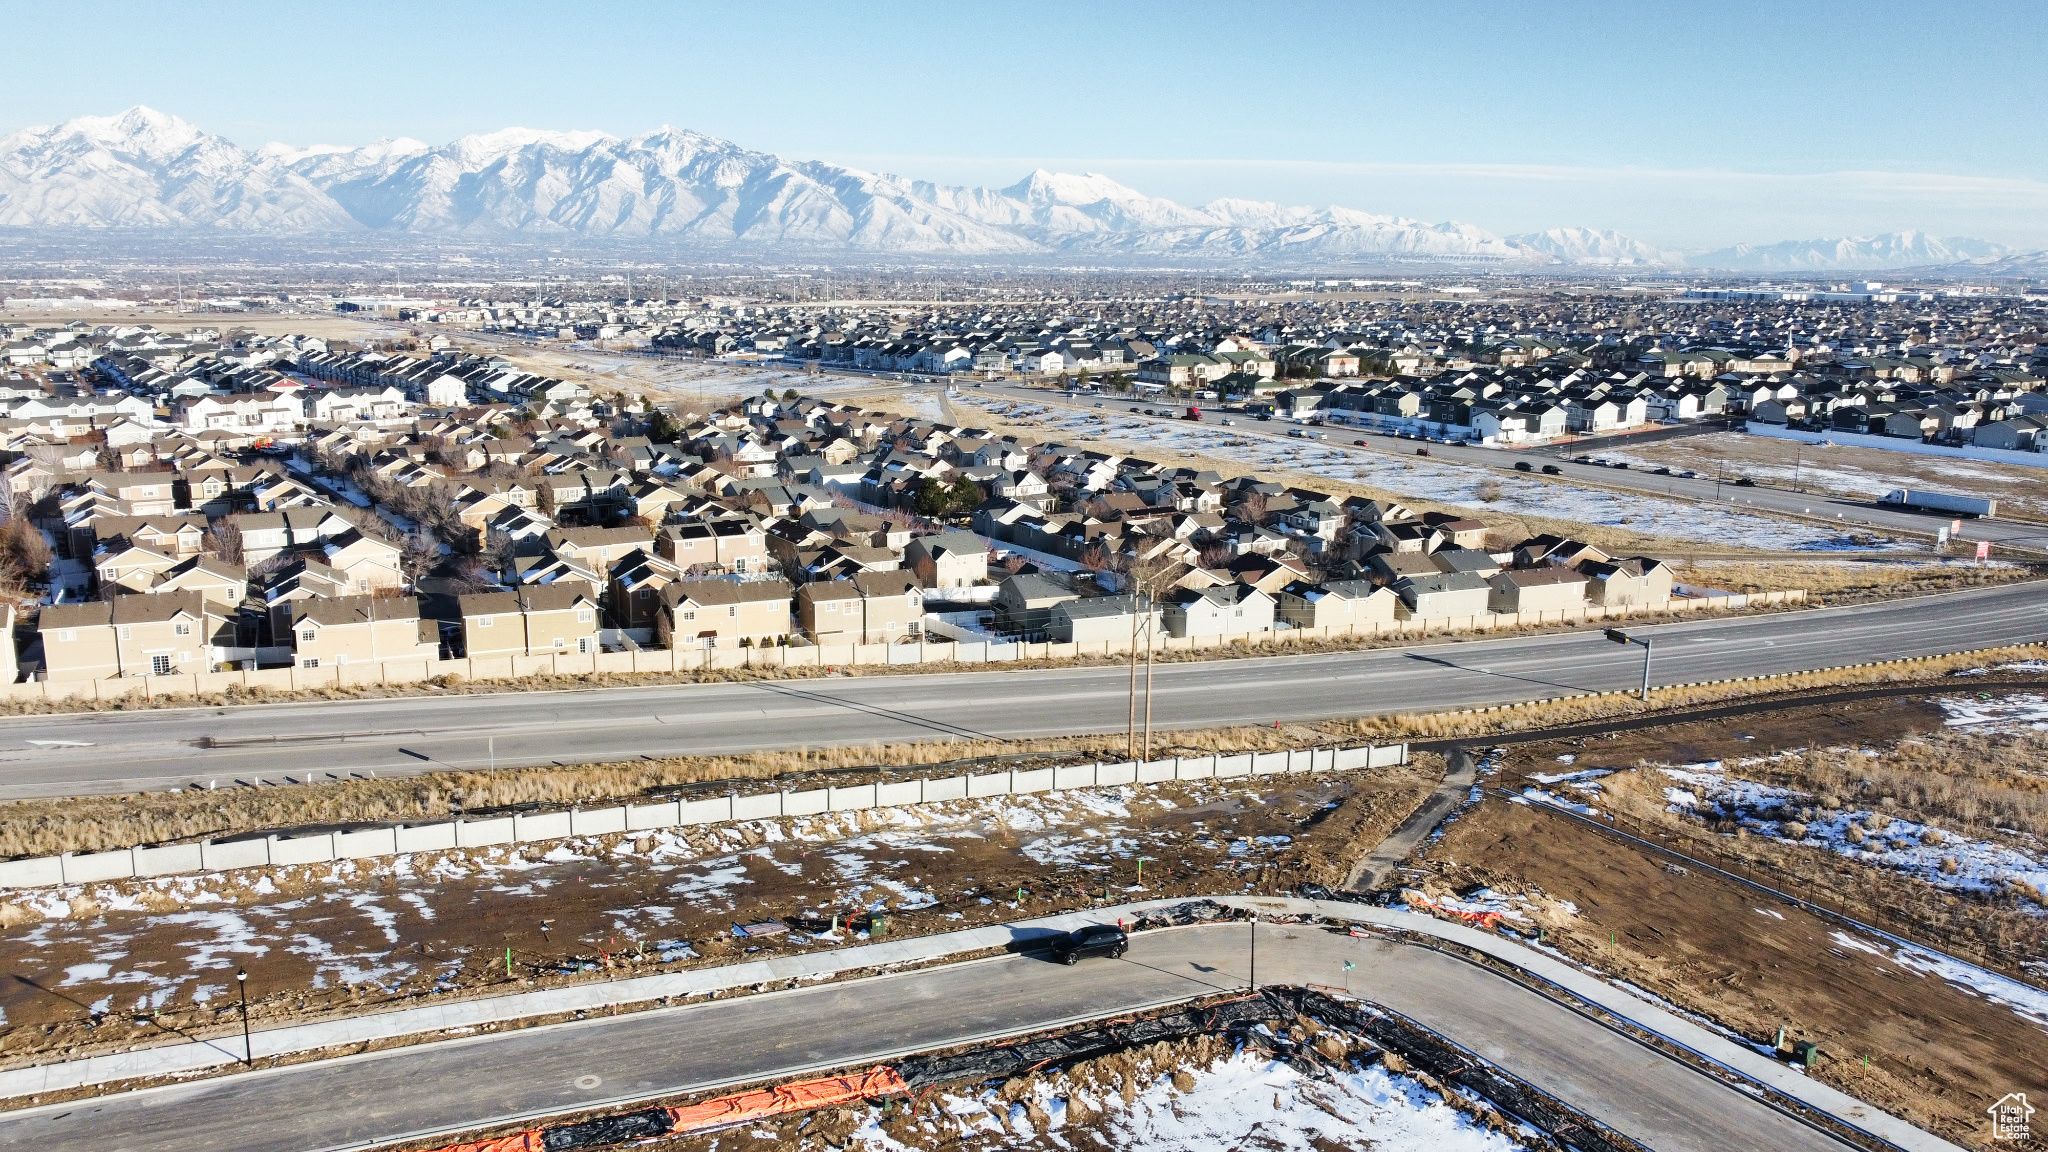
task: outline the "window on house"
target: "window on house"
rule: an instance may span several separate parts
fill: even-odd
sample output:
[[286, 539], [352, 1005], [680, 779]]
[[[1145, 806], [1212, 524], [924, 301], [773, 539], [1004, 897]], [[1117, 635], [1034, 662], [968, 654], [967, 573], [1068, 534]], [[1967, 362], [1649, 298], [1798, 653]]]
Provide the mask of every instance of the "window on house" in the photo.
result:
[[68, 643], [76, 640], [75, 629], [61, 629], [58, 634], [60, 641]]
[[174, 634], [178, 636], [190, 636], [191, 630], [189, 623], [181, 621], [174, 624]]
[[728, 607], [728, 614], [729, 618], [736, 618], [737, 614], [737, 610], [736, 606]]
[[578, 637], [576, 647], [578, 654], [588, 654], [590, 651], [590, 641], [588, 637]]
[[118, 630], [118, 637], [122, 640], [128, 640], [132, 638], [132, 629], [128, 626], [121, 626]]
[[173, 670], [173, 662], [171, 657], [166, 655], [159, 655], [151, 658], [151, 673], [158, 676], [171, 674]]
[[561, 649], [566, 647], [566, 638], [562, 637], [555, 637], [552, 641], [552, 648]]
[[478, 627], [483, 628], [490, 628], [494, 626], [494, 617], [490, 616], [482, 616], [477, 618]]
[[681, 618], [686, 621], [693, 621], [697, 618], [694, 610], [690, 611], [685, 611], [681, 614]]
[[303, 642], [311, 642], [317, 639], [317, 629], [304, 629], [299, 632], [299, 640]]
[[318, 668], [320, 663], [318, 658], [312, 657], [307, 657], [302, 659], [300, 667], [309, 669]]

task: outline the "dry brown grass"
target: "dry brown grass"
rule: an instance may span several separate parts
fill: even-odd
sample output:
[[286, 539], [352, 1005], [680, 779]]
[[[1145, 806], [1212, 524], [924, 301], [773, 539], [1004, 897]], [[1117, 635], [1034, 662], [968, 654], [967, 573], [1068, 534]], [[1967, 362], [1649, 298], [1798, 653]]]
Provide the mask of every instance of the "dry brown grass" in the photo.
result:
[[[725, 781], [807, 788], [824, 782], [803, 780], [805, 773], [870, 768], [832, 777], [841, 785], [881, 778], [888, 770], [953, 764], [949, 771], [977, 771], [972, 758], [1031, 753], [1054, 759], [1118, 761], [1126, 754], [1123, 734], [1010, 742], [970, 741], [865, 745], [484, 772], [439, 772], [413, 776], [250, 788], [25, 800], [0, 804], [0, 855], [12, 857], [91, 851], [213, 838], [271, 830], [357, 823], [419, 822], [447, 818], [458, 800], [465, 811], [528, 807], [552, 809], [639, 799], [677, 787]], [[1324, 726], [1289, 725], [1278, 728], [1246, 727], [1154, 734], [1153, 756], [1231, 751], [1268, 751], [1326, 743], [1334, 737]]]
[[[2048, 955], [2048, 927], [2040, 916], [2041, 894], [2014, 887], [1992, 894], [1950, 892], [1906, 873], [1856, 862], [1830, 851], [1751, 834], [1729, 822], [1710, 825], [1669, 811], [1662, 779], [1644, 768], [1602, 778], [1601, 807], [1637, 830], [1659, 831], [1687, 852], [1743, 871], [1765, 883], [1912, 938], [1929, 942], [1991, 968], [2009, 970], [2017, 960]], [[1908, 810], [1901, 796], [1890, 797], [1898, 814], [1917, 820], [1938, 820], [1944, 812], [1987, 811], [2001, 800], [1999, 785], [1966, 779], [1950, 784], [1934, 780], [1922, 788], [1934, 806], [1924, 813]], [[1967, 773], [1964, 761], [1921, 761], [1925, 770]], [[2039, 815], [2039, 789], [2027, 789], [2017, 799]], [[1853, 801], [1856, 807], [1869, 807], [1858, 797], [1834, 795], [1825, 799]], [[1822, 778], [1836, 778], [1836, 768], [1822, 766]], [[1751, 764], [1744, 775], [1762, 768]]]
[[1681, 582], [1739, 593], [1750, 593], [1789, 588], [1803, 588], [1812, 596], [1827, 596], [1831, 602], [1951, 590], [2011, 582], [2032, 577], [2032, 568], [2003, 566], [1981, 569], [1960, 563], [1943, 564], [1925, 560], [1792, 560], [1744, 561], [1705, 559], [1692, 560], [1681, 556], [1676, 559], [1676, 574]]
[[[0, 856], [22, 856], [89, 851], [329, 824], [425, 821], [447, 817], [457, 796], [467, 811], [521, 806], [562, 807], [641, 798], [664, 789], [721, 781], [782, 781], [800, 787], [803, 773], [874, 767], [873, 774], [846, 776], [842, 784], [880, 777], [885, 769], [929, 766], [977, 757], [1028, 754], [1114, 761], [1125, 758], [1124, 736], [1113, 734], [1009, 742], [971, 741], [853, 746], [481, 772], [441, 772], [412, 776], [260, 788], [15, 801], [0, 806]], [[1953, 670], [2019, 660], [2048, 659], [2048, 646], [2020, 646], [1984, 653], [1696, 687], [1656, 689], [1648, 705], [1622, 693], [1508, 706], [1493, 710], [1398, 715], [1264, 727], [1248, 726], [1155, 733], [1154, 755], [1234, 751], [1265, 751], [1333, 744], [1384, 743], [1524, 731], [1762, 696], [1840, 686], [1938, 680]]]
[[[1705, 705], [1749, 697], [1836, 687], [1940, 680], [1954, 671], [2019, 661], [2048, 659], [2048, 645], [2021, 645], [1972, 654], [1959, 654], [1855, 668], [1811, 672], [1692, 687], [1654, 688], [1647, 703], [1626, 692], [1505, 706], [1488, 710], [1368, 717], [1348, 726], [1353, 738], [1363, 741], [1438, 739], [1515, 732]], [[1954, 690], [1965, 690], [1968, 684], [1956, 684]]]

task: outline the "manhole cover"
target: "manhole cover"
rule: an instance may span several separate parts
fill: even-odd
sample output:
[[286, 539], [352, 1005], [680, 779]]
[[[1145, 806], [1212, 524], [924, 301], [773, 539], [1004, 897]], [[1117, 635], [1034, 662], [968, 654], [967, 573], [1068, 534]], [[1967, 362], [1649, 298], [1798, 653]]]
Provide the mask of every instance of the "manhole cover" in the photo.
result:
[[601, 1077], [594, 1075], [585, 1075], [577, 1078], [574, 1082], [575, 1087], [581, 1090], [591, 1090], [600, 1086], [602, 1082]]

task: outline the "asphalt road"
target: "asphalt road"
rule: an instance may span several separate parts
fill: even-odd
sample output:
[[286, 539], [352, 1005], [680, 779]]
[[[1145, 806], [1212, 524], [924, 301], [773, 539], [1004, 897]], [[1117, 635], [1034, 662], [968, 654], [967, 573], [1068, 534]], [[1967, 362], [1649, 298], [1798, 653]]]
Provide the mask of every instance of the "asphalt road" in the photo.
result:
[[[198, 784], [317, 779], [354, 773], [410, 774], [440, 769], [606, 761], [801, 746], [991, 737], [1008, 739], [1124, 730], [1128, 674], [1115, 666], [691, 685], [567, 692], [412, 697], [399, 699], [91, 713], [0, 719], [0, 797], [90, 794]], [[1159, 664], [1155, 674], [1154, 723], [1160, 729], [1297, 721], [1486, 705], [1638, 685], [1643, 649], [1617, 646], [1591, 631], [1344, 653]], [[2048, 583], [2026, 583], [1909, 600], [1750, 617], [1708, 618], [1631, 629], [1654, 639], [1653, 683], [1683, 683], [2048, 640]], [[204, 748], [203, 740], [268, 740], [279, 742]]]
[[[1742, 507], [1930, 536], [1953, 520], [1950, 515], [1904, 510], [1822, 493], [1807, 493], [1765, 486], [1741, 487], [1709, 478], [1695, 479], [1574, 463], [1569, 458], [1580, 453], [1569, 446], [1546, 446], [1526, 452], [1397, 439], [1387, 434], [1333, 425], [1317, 429], [1327, 438], [1320, 443], [1348, 450], [1406, 456], [1425, 446], [1434, 460], [1509, 470], [1518, 458], [1559, 467], [1563, 479], [1576, 479], [1650, 495], [1678, 496], [1706, 503]], [[1957, 540], [1984, 541], [2037, 550], [2048, 549], [2048, 525], [2005, 520], [1962, 520]], [[1213, 425], [1230, 418], [1235, 433], [1291, 441], [1286, 432], [1299, 426], [1278, 418], [1265, 423], [1245, 414], [1224, 414], [1204, 407], [1201, 423]], [[1095, 407], [1095, 399], [1069, 399], [1043, 389], [990, 384], [973, 391], [1010, 399], [1088, 409]], [[1104, 397], [1101, 407], [1124, 417], [1173, 424], [1186, 423], [1178, 417], [1145, 418], [1145, 407], [1185, 412], [1185, 405]], [[1604, 447], [1614, 452], [1627, 452], [1628, 444], [1609, 442]], [[1600, 457], [1601, 448], [1588, 448], [1585, 452]]]
[[[890, 1059], [904, 1054], [1149, 1008], [1246, 984], [1251, 928], [1236, 923], [1140, 935], [1124, 960], [1092, 960], [1070, 969], [1033, 956], [1012, 956], [848, 983], [436, 1043], [0, 1115], [0, 1145], [60, 1152], [149, 1147], [154, 1152], [314, 1152], [358, 1148], [480, 1125]], [[1257, 976], [1264, 983], [1343, 985], [1405, 1015], [1660, 1152], [1718, 1152], [1731, 1148], [1838, 1151], [1846, 1146], [1721, 1083], [1484, 969], [1427, 949], [1302, 927], [1260, 926]]]

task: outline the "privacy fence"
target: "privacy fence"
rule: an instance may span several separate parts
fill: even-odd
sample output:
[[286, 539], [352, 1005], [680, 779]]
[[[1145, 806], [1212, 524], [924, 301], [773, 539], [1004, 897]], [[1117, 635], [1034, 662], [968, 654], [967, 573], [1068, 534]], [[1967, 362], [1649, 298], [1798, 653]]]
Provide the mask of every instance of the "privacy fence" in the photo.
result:
[[724, 796], [329, 832], [148, 846], [94, 853], [28, 858], [0, 862], [0, 889], [17, 889], [386, 857], [405, 854], [537, 842], [970, 799], [1133, 784], [1389, 767], [1407, 763], [1407, 744], [1319, 748], [1009, 770], [935, 778], [919, 778], [837, 787]]
[[[320, 667], [0, 684], [0, 700], [44, 701], [206, 696], [232, 692], [270, 691], [281, 692], [429, 682], [451, 676], [473, 681], [512, 681], [530, 677], [656, 674], [723, 670], [948, 664], [995, 664], [1123, 654], [1132, 648], [1128, 637], [1073, 643], [928, 640], [923, 642], [672, 649], [467, 658], [451, 660], [397, 659]], [[1736, 594], [1674, 599], [1665, 604], [1624, 607], [1589, 606], [1539, 612], [1495, 613], [1229, 635], [1157, 638], [1159, 651], [1196, 651], [1266, 647], [1282, 650], [1289, 645], [1340, 639], [1480, 631], [1802, 603], [1806, 593], [1791, 590], [1747, 595]]]

